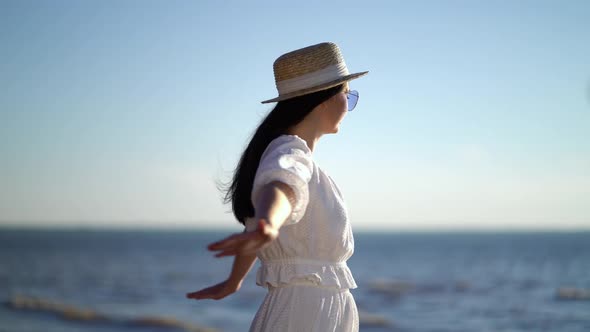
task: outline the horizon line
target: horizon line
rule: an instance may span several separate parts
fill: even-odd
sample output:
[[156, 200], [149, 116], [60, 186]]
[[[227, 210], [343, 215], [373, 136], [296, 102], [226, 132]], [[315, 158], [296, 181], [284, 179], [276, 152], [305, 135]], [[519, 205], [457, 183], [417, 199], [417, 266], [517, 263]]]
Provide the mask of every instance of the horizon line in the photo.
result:
[[[29, 223], [24, 224], [12, 222], [0, 221], [0, 230], [68, 230], [91, 231], [160, 231], [179, 231], [183, 230], [190, 231], [230, 231], [244, 228], [241, 224], [237, 222], [230, 224], [224, 222], [217, 225], [198, 225], [176, 224], [169, 225], [157, 224], [129, 224], [127, 223], [119, 225], [113, 223], [92, 225], [82, 224], [77, 225], [73, 224], [55, 223], [51, 224]], [[353, 225], [353, 229], [354, 233], [387, 232], [430, 233], [466, 232], [483, 233], [496, 232], [500, 233], [519, 232], [539, 233], [556, 232], [590, 232], [590, 225], [579, 227], [524, 227], [520, 226], [510, 227], [504, 227], [500, 226], [494, 227], [489, 226], [473, 227], [458, 227], [454, 226], [440, 227], [379, 227], [371, 226]]]

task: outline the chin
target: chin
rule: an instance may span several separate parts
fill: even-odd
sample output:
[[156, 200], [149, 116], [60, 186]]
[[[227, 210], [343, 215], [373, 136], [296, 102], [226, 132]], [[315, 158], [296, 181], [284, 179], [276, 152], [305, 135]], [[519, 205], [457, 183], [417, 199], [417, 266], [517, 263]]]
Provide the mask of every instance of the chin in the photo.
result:
[[339, 132], [339, 130], [340, 124], [336, 124], [333, 128], [327, 129], [329, 128], [324, 129], [324, 134], [335, 134]]

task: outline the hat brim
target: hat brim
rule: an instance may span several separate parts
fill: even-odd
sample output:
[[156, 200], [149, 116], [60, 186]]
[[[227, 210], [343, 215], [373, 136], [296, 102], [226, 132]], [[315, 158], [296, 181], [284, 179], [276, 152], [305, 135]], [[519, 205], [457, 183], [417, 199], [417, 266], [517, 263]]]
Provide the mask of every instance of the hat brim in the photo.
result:
[[275, 98], [263, 101], [260, 103], [268, 103], [277, 102], [301, 96], [315, 92], [328, 89], [335, 86], [339, 85], [343, 83], [366, 75], [369, 71], [366, 71], [347, 75], [335, 80], [312, 87], [292, 92], [287, 94], [281, 95]]

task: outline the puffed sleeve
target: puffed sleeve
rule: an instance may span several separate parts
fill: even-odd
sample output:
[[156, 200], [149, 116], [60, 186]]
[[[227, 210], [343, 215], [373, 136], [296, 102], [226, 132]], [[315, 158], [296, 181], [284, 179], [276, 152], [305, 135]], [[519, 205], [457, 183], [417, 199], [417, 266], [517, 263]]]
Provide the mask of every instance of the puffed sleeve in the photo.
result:
[[281, 135], [270, 143], [263, 154], [257, 170], [253, 184], [252, 195], [252, 203], [255, 204], [261, 188], [268, 183], [275, 181], [279, 181], [289, 186], [294, 192], [294, 201], [292, 201], [292, 211], [289, 217], [285, 221], [284, 225], [294, 224], [300, 221], [306, 210], [309, 199], [309, 191], [308, 184], [313, 173], [313, 164], [311, 152], [303, 139], [293, 135]]

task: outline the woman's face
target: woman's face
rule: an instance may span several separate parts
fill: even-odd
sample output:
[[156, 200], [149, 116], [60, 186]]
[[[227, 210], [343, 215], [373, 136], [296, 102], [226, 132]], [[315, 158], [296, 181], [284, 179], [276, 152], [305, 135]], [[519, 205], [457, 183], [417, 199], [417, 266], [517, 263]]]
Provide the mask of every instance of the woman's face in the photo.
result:
[[324, 125], [324, 131], [327, 133], [337, 133], [339, 129], [339, 125], [345, 116], [347, 112], [348, 106], [347, 93], [349, 89], [348, 84], [345, 84], [344, 90], [324, 102], [322, 108], [322, 118]]

